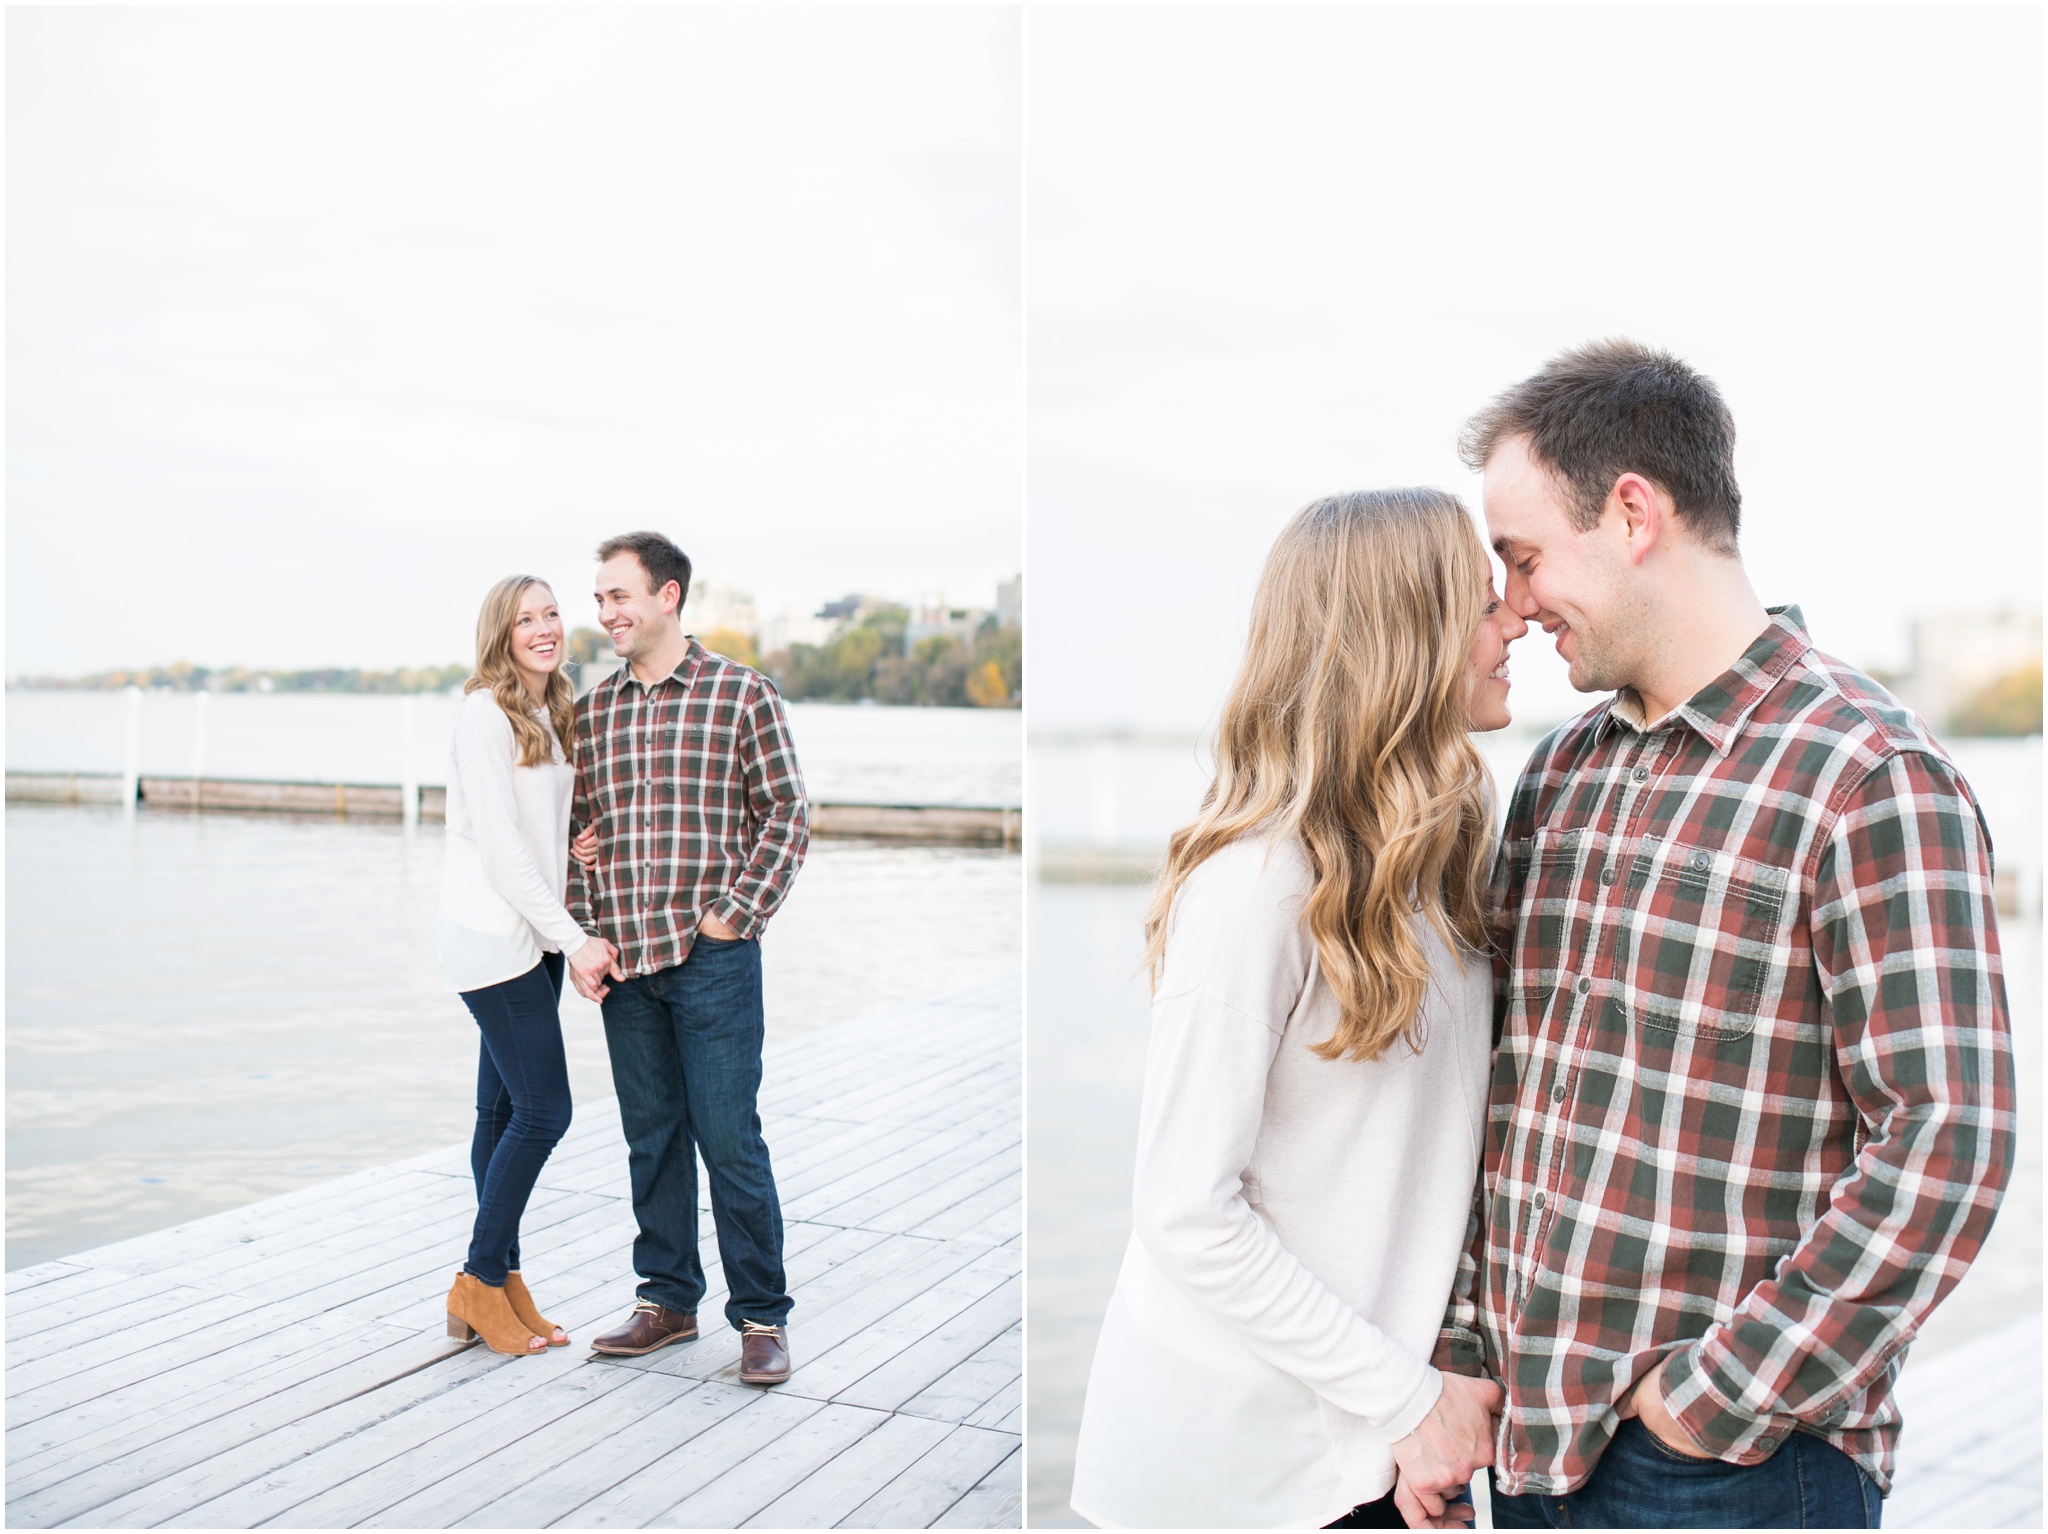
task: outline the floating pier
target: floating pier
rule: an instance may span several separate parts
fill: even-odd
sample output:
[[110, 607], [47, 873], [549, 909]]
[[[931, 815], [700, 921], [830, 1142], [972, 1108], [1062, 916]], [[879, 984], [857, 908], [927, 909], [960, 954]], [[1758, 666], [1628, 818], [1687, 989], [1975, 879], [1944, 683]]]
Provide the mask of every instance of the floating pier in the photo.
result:
[[[138, 802], [153, 809], [277, 812], [396, 819], [404, 817], [408, 792], [417, 793], [417, 815], [424, 821], [445, 821], [445, 787], [422, 784], [411, 790], [395, 785], [143, 775], [137, 781]], [[1022, 816], [1018, 808], [1003, 806], [929, 806], [825, 802], [811, 806], [811, 829], [818, 836], [1015, 848], [1021, 844]], [[121, 803], [125, 779], [117, 774], [8, 772], [8, 800], [81, 803]]]
[[626, 1157], [613, 1099], [582, 1105], [535, 1191], [521, 1235], [525, 1277], [572, 1345], [530, 1358], [505, 1357], [445, 1337], [443, 1299], [466, 1246], [475, 1200], [464, 1144], [7, 1275], [7, 1521], [12, 1527], [743, 1527], [1018, 1527], [1021, 1522], [1021, 1025], [1019, 977], [1012, 976], [801, 1037], [768, 1051], [761, 1113], [785, 1204], [794, 1377], [772, 1390], [740, 1385], [708, 1211], [701, 1218], [711, 1290], [700, 1310], [703, 1337], [636, 1359], [600, 1359], [586, 1343], [625, 1316], [635, 1299]]

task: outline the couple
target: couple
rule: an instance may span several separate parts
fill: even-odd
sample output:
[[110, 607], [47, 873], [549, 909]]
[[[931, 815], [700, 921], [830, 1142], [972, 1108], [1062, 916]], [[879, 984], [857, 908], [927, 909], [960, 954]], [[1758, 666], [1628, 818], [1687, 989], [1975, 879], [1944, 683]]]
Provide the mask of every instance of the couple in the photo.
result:
[[692, 573], [689, 559], [663, 535], [643, 531], [601, 545], [595, 592], [600, 621], [625, 665], [578, 704], [562, 669], [565, 630], [551, 588], [532, 576], [503, 579], [488, 594], [478, 621], [477, 660], [454, 731], [447, 801], [447, 858], [440, 918], [440, 953], [446, 982], [461, 995], [482, 1032], [472, 1164], [479, 1202], [467, 1259], [448, 1295], [449, 1334], [516, 1356], [568, 1344], [568, 1334], [542, 1316], [520, 1274], [519, 1223], [543, 1164], [570, 1124], [571, 1100], [557, 1007], [565, 968], [579, 993], [600, 1004], [629, 1158], [640, 1299], [622, 1326], [591, 1343], [598, 1354], [638, 1355], [697, 1336], [696, 1310], [707, 1289], [697, 1246], [697, 1154], [707, 1167], [731, 1325], [741, 1333], [741, 1381], [776, 1385], [790, 1376], [780, 1203], [756, 1108], [762, 1068], [763, 1016], [758, 935], [785, 897], [809, 845], [807, 804], [780, 697], [761, 674], [705, 650], [680, 627]]
[[[1176, 834], [1146, 924], [1154, 998], [1130, 1242], [1097, 1346], [1077, 1449], [1073, 1507], [1099, 1526], [1455, 1527], [1470, 1519], [1469, 1476], [1489, 1467], [1494, 1527], [1876, 1527], [1901, 1424], [1892, 1390], [1910, 1338], [1981, 1248], [2011, 1167], [2013, 1076], [1985, 830], [1968, 786], [1920, 721], [1867, 678], [1814, 648], [1797, 609], [1761, 606], [1738, 558], [1732, 421], [1713, 384], [1666, 354], [1611, 341], [1569, 351], [1476, 416], [1460, 446], [1483, 480], [1486, 529], [1507, 573], [1502, 602], [1471, 520], [1453, 497], [1419, 489], [1348, 495], [1312, 504], [1279, 537], [1258, 588], [1246, 658], [1222, 712], [1215, 781], [1196, 820]], [[1552, 635], [1576, 688], [1614, 696], [1548, 735], [1522, 772], [1495, 852], [1486, 775], [1469, 735], [1508, 724], [1506, 652], [1534, 621]]]

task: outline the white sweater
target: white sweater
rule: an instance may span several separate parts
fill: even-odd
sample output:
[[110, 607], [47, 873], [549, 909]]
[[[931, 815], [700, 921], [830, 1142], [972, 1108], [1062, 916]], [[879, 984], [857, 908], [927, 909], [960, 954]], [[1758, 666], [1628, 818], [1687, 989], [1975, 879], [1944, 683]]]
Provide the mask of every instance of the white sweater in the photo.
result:
[[1398, 1043], [1374, 1062], [1320, 1059], [1309, 1047], [1332, 1036], [1340, 1014], [1300, 915], [1313, 875], [1298, 843], [1265, 837], [1236, 841], [1195, 869], [1176, 896], [1148, 1055], [1134, 1189], [1134, 1230], [1096, 1348], [1077, 1448], [1072, 1507], [1102, 1527], [1320, 1527], [1393, 1487], [1392, 1444], [1421, 1422], [1442, 1389], [1430, 1359], [1449, 1296], [1480, 1165], [1491, 1042], [1491, 969], [1483, 956], [1455, 954], [1419, 922], [1432, 970], [1419, 1054]]
[[488, 688], [465, 694], [454, 728], [446, 806], [447, 835], [439, 926], [439, 954], [445, 981], [455, 991], [473, 990], [515, 978], [539, 964], [541, 952], [575, 952], [587, 938], [564, 907], [574, 768], [567, 763], [544, 708], [535, 709], [552, 746], [551, 762], [521, 767], [512, 726]]

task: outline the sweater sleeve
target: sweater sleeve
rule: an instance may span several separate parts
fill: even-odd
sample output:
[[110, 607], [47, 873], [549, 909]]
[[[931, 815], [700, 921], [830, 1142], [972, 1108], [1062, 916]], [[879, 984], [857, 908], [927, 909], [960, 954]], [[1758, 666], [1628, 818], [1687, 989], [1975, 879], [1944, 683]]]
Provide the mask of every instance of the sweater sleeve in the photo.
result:
[[1286, 1025], [1313, 978], [1313, 949], [1293, 908], [1274, 899], [1274, 880], [1247, 863], [1261, 850], [1239, 846], [1198, 868], [1176, 897], [1166, 971], [1154, 1007], [1136, 1166], [1134, 1220], [1137, 1237], [1155, 1262], [1188, 1294], [1220, 1318], [1252, 1352], [1391, 1439], [1403, 1438], [1424, 1418], [1442, 1390], [1437, 1370], [1408, 1353], [1324, 1285], [1285, 1245], [1253, 1208], [1245, 1190], [1259, 1134], [1268, 1077]]
[[517, 748], [509, 721], [488, 695], [472, 694], [470, 698], [485, 697], [485, 707], [466, 700], [455, 724], [454, 753], [481, 863], [494, 890], [539, 932], [569, 955], [588, 939], [536, 865], [521, 833], [513, 784]]

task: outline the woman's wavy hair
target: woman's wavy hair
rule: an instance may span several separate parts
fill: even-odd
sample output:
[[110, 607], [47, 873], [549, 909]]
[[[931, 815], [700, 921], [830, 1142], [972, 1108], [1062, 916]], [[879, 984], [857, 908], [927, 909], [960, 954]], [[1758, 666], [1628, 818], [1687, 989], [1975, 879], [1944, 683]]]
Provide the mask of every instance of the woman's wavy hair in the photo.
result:
[[1469, 734], [1467, 664], [1483, 613], [1490, 568], [1476, 529], [1459, 499], [1431, 489], [1401, 489], [1336, 495], [1306, 506], [1282, 532], [1268, 556], [1256, 594], [1245, 658], [1221, 712], [1215, 774], [1196, 820], [1174, 833], [1146, 915], [1147, 967], [1155, 990], [1162, 973], [1173, 899], [1193, 869], [1230, 842], [1263, 829], [1296, 839], [1305, 851], [1315, 879], [1302, 916], [1342, 1015], [1335, 1033], [1314, 1048], [1324, 1059], [1374, 1060], [1399, 1039], [1419, 1049], [1418, 1022], [1431, 973], [1415, 920], [1419, 912], [1450, 945], [1483, 952], [1489, 944], [1486, 886], [1492, 829], [1489, 776]]
[[[546, 732], [532, 715], [532, 698], [513, 663], [511, 649], [513, 629], [523, 597], [529, 586], [540, 585], [553, 594], [551, 585], [535, 576], [513, 575], [498, 581], [485, 596], [477, 623], [475, 669], [464, 685], [464, 694], [488, 688], [510, 722], [519, 751], [518, 766], [544, 765], [553, 759]], [[573, 763], [575, 747], [574, 720], [574, 689], [561, 665], [549, 677], [543, 698], [565, 758]]]

